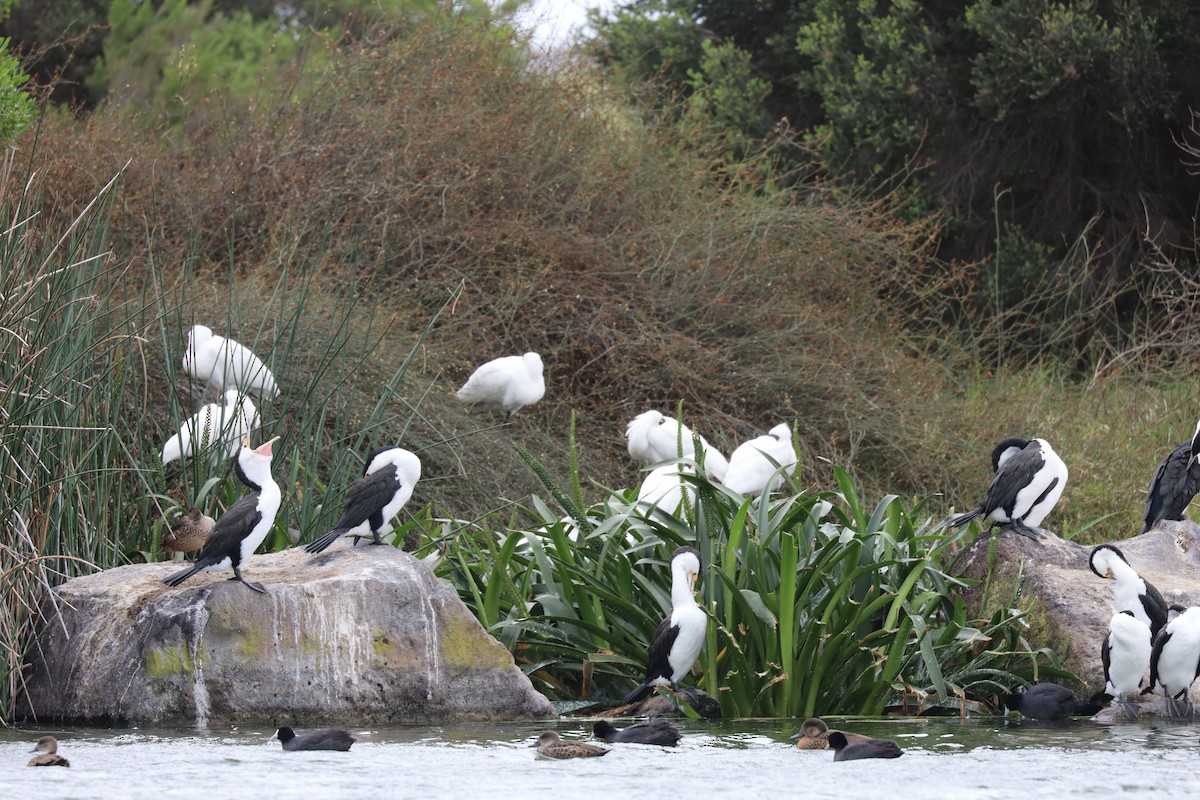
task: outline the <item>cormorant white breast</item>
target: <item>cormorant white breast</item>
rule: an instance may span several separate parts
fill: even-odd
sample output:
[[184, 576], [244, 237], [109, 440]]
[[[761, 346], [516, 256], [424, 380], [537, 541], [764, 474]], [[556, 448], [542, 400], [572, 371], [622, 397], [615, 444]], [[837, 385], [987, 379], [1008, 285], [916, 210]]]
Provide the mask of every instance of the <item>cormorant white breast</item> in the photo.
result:
[[265, 588], [261, 584], [248, 582], [241, 576], [241, 568], [264, 540], [272, 527], [281, 503], [281, 491], [271, 475], [272, 445], [280, 437], [275, 437], [255, 449], [250, 449], [248, 441], [244, 442], [235, 463], [235, 470], [241, 481], [253, 490], [235, 503], [218, 519], [197, 560], [190, 568], [167, 577], [162, 582], [170, 586], [177, 586], [200, 571], [221, 570], [233, 570], [234, 576], [230, 579], [239, 581], [256, 591], [264, 594]]
[[624, 698], [625, 705], [640, 701], [650, 693], [655, 686], [667, 685], [673, 688], [691, 669], [704, 643], [707, 621], [706, 615], [696, 602], [694, 595], [694, 585], [701, 567], [699, 552], [690, 547], [681, 547], [673, 553], [670, 563], [672, 575], [672, 612], [659, 625], [650, 642], [646, 679]]

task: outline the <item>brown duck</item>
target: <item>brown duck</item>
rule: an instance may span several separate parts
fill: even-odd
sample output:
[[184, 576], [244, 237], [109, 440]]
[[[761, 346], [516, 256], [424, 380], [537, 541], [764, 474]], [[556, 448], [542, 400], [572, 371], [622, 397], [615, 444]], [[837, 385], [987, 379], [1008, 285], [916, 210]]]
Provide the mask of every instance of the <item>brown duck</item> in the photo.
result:
[[536, 747], [539, 755], [549, 758], [561, 759], [605, 756], [610, 750], [591, 743], [575, 741], [563, 741], [557, 732], [548, 730], [540, 734], [538, 738], [530, 747]]
[[[817, 717], [806, 719], [802, 726], [801, 730], [790, 738], [796, 741], [796, 748], [804, 750], [823, 750], [828, 747], [831, 730], [823, 719]], [[842, 732], [848, 742], [856, 742], [870, 739], [862, 734]]]
[[170, 529], [163, 539], [161, 545], [162, 550], [187, 553], [197, 551], [202, 548], [215, 525], [215, 520], [211, 517], [204, 514], [198, 509], [194, 508], [185, 516], [179, 517], [170, 524]]
[[69, 761], [64, 757], [57, 754], [57, 740], [52, 736], [43, 736], [37, 742], [35, 748], [31, 751], [38, 754], [28, 762], [27, 766], [33, 767], [52, 766], [70, 767]]

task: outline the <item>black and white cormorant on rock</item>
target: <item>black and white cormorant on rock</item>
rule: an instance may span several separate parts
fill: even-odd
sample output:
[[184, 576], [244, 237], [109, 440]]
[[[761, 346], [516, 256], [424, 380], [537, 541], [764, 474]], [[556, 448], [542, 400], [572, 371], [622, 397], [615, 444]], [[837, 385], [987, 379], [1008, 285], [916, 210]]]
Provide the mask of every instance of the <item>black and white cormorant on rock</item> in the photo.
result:
[[1168, 610], [1167, 604], [1160, 593], [1152, 584], [1141, 577], [1129, 564], [1121, 550], [1111, 544], [1101, 544], [1092, 549], [1089, 559], [1089, 566], [1096, 575], [1114, 581], [1114, 612], [1128, 611], [1149, 628], [1152, 640], [1167, 622]]
[[1071, 689], [1052, 683], [1038, 683], [1021, 692], [1015, 692], [1004, 695], [1003, 700], [1005, 708], [1018, 711], [1025, 717], [1042, 721], [1061, 721], [1070, 716], [1091, 716], [1101, 710], [1103, 704], [1097, 700], [1089, 701], [1081, 700]]
[[57, 753], [58, 744], [56, 738], [48, 735], [40, 737], [32, 751], [37, 754], [26, 765], [30, 767], [38, 767], [53, 766], [70, 767], [69, 760]]
[[606, 720], [599, 720], [594, 725], [593, 734], [607, 743], [631, 743], [667, 746], [675, 746], [682, 737], [677, 727], [667, 720], [658, 719], [635, 723], [620, 730]]
[[308, 553], [319, 553], [342, 535], [354, 535], [356, 543], [359, 537], [371, 536], [374, 544], [383, 544], [380, 532], [409, 500], [421, 475], [421, 462], [415, 454], [397, 446], [387, 446], [375, 450], [369, 457], [364, 476], [353, 484], [347, 492], [341, 516], [333, 529], [306, 546]]
[[217, 521], [193, 566], [164, 579], [163, 583], [175, 587], [200, 571], [233, 570], [234, 576], [230, 579], [239, 581], [258, 592], [265, 593], [265, 588], [261, 584], [248, 582], [241, 576], [241, 568], [262, 543], [273, 526], [281, 501], [281, 491], [271, 475], [272, 445], [280, 437], [275, 437], [255, 449], [250, 449], [248, 442], [244, 442], [235, 462], [235, 470], [240, 480], [253, 490], [231, 506]]
[[895, 741], [884, 739], [864, 738], [851, 742], [845, 732], [834, 730], [829, 732], [828, 739], [829, 747], [834, 750], [834, 761], [854, 760], [875, 758], [890, 759], [899, 758], [904, 752]]
[[317, 750], [338, 751], [348, 751], [356, 740], [347, 730], [336, 728], [321, 729], [301, 734], [296, 734], [291, 727], [283, 726], [276, 731], [276, 737], [281, 741], [283, 751], [313, 751]]
[[1200, 421], [1192, 438], [1176, 447], [1159, 465], [1148, 487], [1144, 515], [1144, 526], [1138, 535], [1148, 532], [1162, 520], [1182, 520], [1186, 509], [1200, 489]]
[[958, 527], [978, 517], [983, 517], [991, 521], [993, 526], [1009, 524], [1015, 532], [1030, 538], [1039, 538], [1035, 530], [1051, 511], [1063, 492], [1068, 476], [1067, 467], [1045, 439], [1025, 439], [1013, 437], [1002, 441], [993, 449], [992, 458], [995, 475], [986, 496], [976, 509], [951, 520], [950, 527]]
[[593, 743], [577, 741], [564, 741], [556, 731], [548, 730], [540, 734], [536, 741], [528, 746], [536, 747], [539, 755], [549, 758], [558, 759], [597, 757], [606, 755], [609, 750]]
[[1101, 655], [1105, 684], [1105, 688], [1099, 699], [1104, 702], [1116, 700], [1128, 721], [1137, 718], [1137, 706], [1124, 700], [1135, 694], [1142, 686], [1150, 661], [1152, 648], [1150, 628], [1129, 610], [1122, 610], [1113, 615], [1101, 649]]
[[1149, 693], [1158, 688], [1162, 689], [1165, 697], [1168, 716], [1173, 719], [1192, 717], [1193, 711], [1188, 695], [1190, 687], [1200, 673], [1200, 607], [1183, 608], [1179, 606], [1171, 606], [1171, 610], [1180, 612], [1169, 621], [1155, 638], [1150, 657], [1150, 684], [1142, 693]]
[[670, 564], [672, 575], [672, 612], [659, 625], [650, 643], [646, 679], [624, 698], [624, 704], [628, 705], [639, 701], [651, 693], [656, 686], [665, 685], [674, 688], [690, 671], [704, 643], [708, 617], [695, 601], [694, 586], [701, 567], [699, 552], [692, 547], [681, 547], [672, 554]]

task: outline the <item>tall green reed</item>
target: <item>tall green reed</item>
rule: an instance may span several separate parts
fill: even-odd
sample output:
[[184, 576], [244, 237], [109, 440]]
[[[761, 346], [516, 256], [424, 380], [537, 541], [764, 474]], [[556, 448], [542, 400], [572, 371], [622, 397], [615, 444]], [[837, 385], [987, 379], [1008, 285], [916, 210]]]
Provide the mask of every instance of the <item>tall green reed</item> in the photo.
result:
[[[142, 267], [117, 259], [107, 246], [116, 178], [105, 185], [64, 232], [40, 227], [38, 185], [11, 153], [0, 173], [0, 399], [0, 715], [7, 721], [23, 682], [22, 662], [43, 626], [53, 623], [53, 586], [83, 572], [158, 557], [158, 543], [171, 516], [196, 505], [216, 517], [244, 492], [223, 454], [186, 459], [162, 468], [161, 445], [205, 401], [204, 388], [182, 373], [181, 359], [187, 331], [197, 322], [231, 334], [263, 356], [281, 383], [280, 399], [257, 401], [263, 426], [251, 436], [257, 442], [278, 434], [275, 474], [286, 498], [267, 549], [292, 545], [289, 527], [304, 540], [334, 525], [345, 489], [361, 475], [365, 454], [383, 442], [404, 442], [416, 420], [427, 424], [420, 407], [428, 386], [397, 394], [425, 334], [401, 332], [354, 284], [331, 287], [321, 271], [345, 266], [330, 263], [319, 239], [309, 247], [282, 250], [275, 270], [243, 271], [231, 264], [225, 274], [199, 273], [188, 266], [156, 264], [159, 225], [149, 224]], [[438, 319], [434, 310], [424, 332]]]

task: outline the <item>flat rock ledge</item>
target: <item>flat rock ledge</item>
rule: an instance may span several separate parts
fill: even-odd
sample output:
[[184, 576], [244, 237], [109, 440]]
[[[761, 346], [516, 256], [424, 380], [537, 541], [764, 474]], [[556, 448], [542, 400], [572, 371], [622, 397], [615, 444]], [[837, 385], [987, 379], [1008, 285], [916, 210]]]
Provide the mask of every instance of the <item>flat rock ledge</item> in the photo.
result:
[[[1086, 697], [1104, 688], [1100, 648], [1113, 612], [1113, 584], [1092, 574], [1088, 562], [1092, 547], [1073, 543], [1041, 528], [1042, 539], [1033, 540], [1004, 529], [997, 529], [989, 536], [981, 536], [962, 554], [955, 572], [979, 582], [964, 593], [971, 611], [989, 611], [1017, 596], [1019, 605], [1030, 610], [1032, 646], [1049, 645], [1084, 683], [1078, 692]], [[1200, 605], [1200, 525], [1186, 521], [1167, 521], [1146, 534], [1110, 543], [1118, 547], [1135, 570], [1159, 590], [1168, 604]], [[1142, 715], [1161, 716], [1164, 708], [1161, 692], [1139, 703]], [[1192, 701], [1200, 697], [1198, 686], [1193, 686]], [[1098, 716], [1101, 720], [1112, 716], [1110, 709]]]
[[179, 562], [125, 566], [70, 580], [54, 590], [42, 637], [29, 662], [28, 685], [16, 712], [24, 721], [100, 724], [221, 725], [240, 723], [364, 725], [378, 723], [545, 718], [558, 716], [552, 705], [516, 666], [508, 650], [488, 634], [454, 592], [411, 555], [386, 545], [350, 548], [340, 543], [316, 556], [297, 548], [254, 557], [242, 572], [247, 579], [265, 584], [265, 596], [227, 578], [231, 573], [200, 573], [175, 589], [160, 580], [187, 565]]

